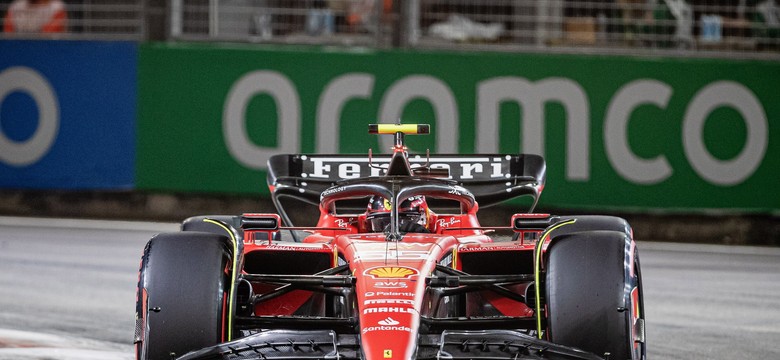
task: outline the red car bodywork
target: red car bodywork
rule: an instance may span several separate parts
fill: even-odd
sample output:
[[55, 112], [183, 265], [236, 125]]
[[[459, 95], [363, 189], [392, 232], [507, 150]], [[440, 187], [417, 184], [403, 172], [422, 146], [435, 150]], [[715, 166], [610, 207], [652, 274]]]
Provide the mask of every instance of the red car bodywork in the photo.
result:
[[[396, 136], [392, 155], [366, 158], [343, 155], [276, 155], [269, 162], [268, 184], [279, 214], [247, 214], [218, 221], [205, 218], [189, 220], [213, 222], [232, 235], [238, 257], [224, 270], [239, 285], [226, 289], [224, 327], [228, 329], [222, 343], [177, 358], [183, 360], [210, 359], [334, 358], [367, 360], [456, 358], [525, 359], [601, 359], [610, 357], [552, 342], [548, 300], [545, 296], [546, 252], [557, 234], [561, 240], [586, 231], [579, 243], [590, 241], [588, 236], [617, 238], [618, 266], [614, 276], [622, 282], [615, 293], [622, 298], [610, 311], [630, 314], [618, 324], [626, 327], [619, 340], [633, 359], [644, 358], [644, 321], [635, 245], [630, 227], [624, 220], [599, 217], [559, 217], [546, 214], [516, 213], [505, 227], [483, 227], [477, 217], [478, 208], [525, 195], [533, 197], [532, 209], [545, 185], [545, 162], [536, 155], [467, 155], [409, 156], [402, 135], [417, 132], [401, 124], [385, 132]], [[428, 213], [424, 231], [403, 232], [397, 204], [414, 196], [426, 196], [430, 202], [443, 201], [446, 210]], [[318, 206], [319, 215], [315, 227], [294, 227], [280, 200], [286, 196]], [[377, 195], [391, 202], [390, 223], [383, 232], [369, 232], [365, 203]], [[282, 234], [289, 231], [293, 241], [283, 241]], [[496, 231], [506, 231], [506, 236], [496, 237]]]
[[[312, 234], [302, 239], [301, 243], [282, 243], [266, 240], [253, 240], [274, 238], [272, 232], [259, 230], [263, 235], [255, 237], [253, 230], [244, 230], [244, 252], [248, 255], [254, 252], [307, 252], [322, 253], [332, 257], [331, 268], [343, 263], [349, 264], [350, 273], [356, 280], [354, 286], [361, 349], [365, 360], [388, 359], [412, 359], [416, 352], [421, 315], [436, 317], [444, 314], [440, 304], [433, 304], [427, 290], [426, 278], [435, 272], [437, 265], [463, 270], [460, 258], [464, 255], [487, 252], [510, 252], [519, 254], [518, 258], [531, 258], [536, 242], [523, 242], [526, 233], [534, 233], [531, 238], [540, 238], [541, 230], [518, 231], [522, 236], [519, 241], [496, 243], [487, 233], [492, 229], [481, 227], [477, 217], [478, 205], [474, 202], [465, 201], [458, 214], [433, 214], [430, 220], [429, 233], [407, 233], [398, 241], [389, 242], [385, 233], [367, 233], [365, 214], [335, 215], [327, 196], [323, 196], [319, 204], [320, 216]], [[493, 315], [533, 318], [535, 311], [524, 303], [485, 291], [467, 295], [464, 317], [475, 317]], [[255, 306], [254, 315], [293, 315], [316, 295], [310, 292], [299, 290]], [[413, 176], [405, 147], [397, 142], [393, 149], [394, 154], [391, 158], [404, 159], [409, 175]], [[548, 219], [548, 214], [522, 214], [515, 218]], [[524, 295], [528, 283], [509, 287], [511, 291]], [[258, 218], [274, 218], [276, 214], [256, 214]], [[256, 286], [253, 291], [260, 293], [271, 289]], [[535, 183], [537, 197], [544, 183]], [[269, 187], [273, 193], [276, 184], [270, 182]]]

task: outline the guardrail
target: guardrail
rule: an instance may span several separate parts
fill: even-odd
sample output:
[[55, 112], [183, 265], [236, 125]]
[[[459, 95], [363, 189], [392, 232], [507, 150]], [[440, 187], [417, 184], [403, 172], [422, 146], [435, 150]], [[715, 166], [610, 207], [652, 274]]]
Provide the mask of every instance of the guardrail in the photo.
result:
[[[4, 32], [1, 38], [49, 38], [217, 41], [294, 44], [309, 44], [430, 49], [612, 53], [651, 55], [679, 55], [780, 58], [780, 0], [420, 0], [121, 0], [72, 0], [63, 2], [67, 19], [61, 31], [54, 33]], [[4, 29], [15, 22], [9, 0], [0, 4]], [[25, 20], [17, 15], [17, 22]], [[56, 0], [43, 3], [61, 3]]]

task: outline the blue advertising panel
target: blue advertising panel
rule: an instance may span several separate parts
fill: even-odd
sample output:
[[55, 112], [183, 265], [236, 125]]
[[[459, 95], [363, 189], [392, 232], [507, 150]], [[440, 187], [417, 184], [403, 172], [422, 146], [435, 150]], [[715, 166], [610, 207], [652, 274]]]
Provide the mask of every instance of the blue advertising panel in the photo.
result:
[[12, 40], [0, 42], [0, 188], [36, 189], [108, 189], [131, 188], [134, 182], [135, 135], [137, 67], [137, 44], [130, 42], [70, 41], [35, 41]]

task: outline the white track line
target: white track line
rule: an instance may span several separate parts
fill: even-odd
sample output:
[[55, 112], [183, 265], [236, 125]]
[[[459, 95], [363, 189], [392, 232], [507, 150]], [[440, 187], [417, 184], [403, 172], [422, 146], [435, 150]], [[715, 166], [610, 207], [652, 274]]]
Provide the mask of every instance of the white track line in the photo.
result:
[[682, 252], [707, 253], [742, 255], [761, 255], [776, 256], [780, 255], [780, 248], [775, 247], [738, 245], [705, 244], [693, 243], [676, 243], [666, 242], [638, 241], [638, 246], [640, 253], [640, 258], [643, 249], [657, 251]]
[[176, 231], [180, 229], [179, 223], [154, 222], [132, 221], [102, 220], [76, 219], [48, 218], [20, 217], [0, 216], [0, 226], [34, 227], [53, 228], [67, 228], [90, 229], [104, 230], [109, 229], [115, 230], [138, 231]]
[[130, 360], [134, 358], [131, 345], [126, 345], [75, 338], [32, 332], [4, 329], [0, 329], [0, 360], [125, 360]]

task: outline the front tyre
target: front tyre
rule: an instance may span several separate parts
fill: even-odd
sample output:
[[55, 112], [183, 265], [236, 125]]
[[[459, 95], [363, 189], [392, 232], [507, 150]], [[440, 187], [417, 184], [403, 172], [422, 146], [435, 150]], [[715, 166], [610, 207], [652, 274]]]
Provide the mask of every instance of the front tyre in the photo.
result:
[[641, 360], [646, 358], [644, 331], [644, 313], [639, 265], [635, 243], [624, 232], [610, 231], [588, 231], [564, 235], [554, 238], [547, 252], [546, 298], [547, 302], [547, 327], [549, 339], [553, 342], [578, 348], [602, 356], [609, 353], [609, 359], [623, 359]]
[[231, 257], [228, 238], [213, 233], [189, 232], [160, 234], [152, 238], [146, 245], [140, 267], [136, 309], [136, 355], [138, 360], [167, 360], [201, 348], [214, 345], [227, 340], [228, 294], [231, 277], [229, 269]]

